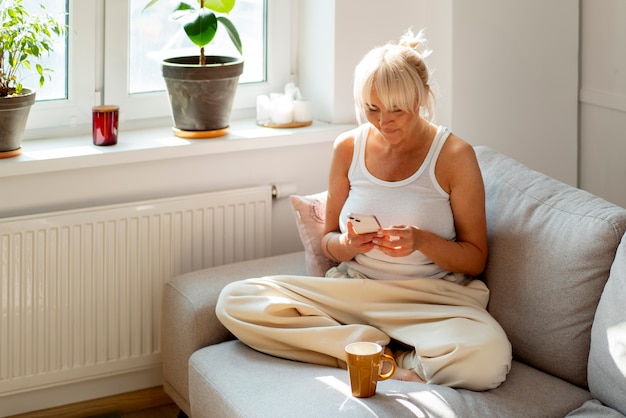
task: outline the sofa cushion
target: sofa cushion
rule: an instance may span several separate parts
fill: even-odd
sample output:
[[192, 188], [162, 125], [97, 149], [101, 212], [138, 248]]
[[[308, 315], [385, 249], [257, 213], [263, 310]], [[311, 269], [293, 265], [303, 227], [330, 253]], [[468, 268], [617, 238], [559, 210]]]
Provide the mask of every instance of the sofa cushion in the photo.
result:
[[442, 386], [392, 380], [378, 382], [376, 395], [365, 400], [351, 397], [347, 370], [280, 359], [254, 351], [237, 340], [228, 342], [204, 348], [193, 354], [189, 363], [191, 414], [194, 418], [211, 417], [362, 417], [366, 416], [387, 417], [461, 417], [502, 418], [552, 416], [561, 418], [591, 398], [588, 392], [573, 385], [515, 361], [507, 380], [498, 389], [482, 392], [457, 390]]
[[489, 246], [489, 260], [483, 276], [491, 292], [488, 310], [503, 327], [512, 343], [514, 357], [530, 365], [583, 387], [587, 386], [587, 360], [589, 352], [591, 327], [595, 311], [618, 245], [626, 227], [626, 210], [581, 190], [564, 184], [540, 173], [531, 170], [514, 160], [485, 147], [477, 147], [476, 151], [485, 182]]
[[590, 353], [588, 369], [589, 386], [591, 393], [605, 404], [618, 410], [626, 416], [626, 310], [624, 306], [626, 299], [626, 237], [624, 237], [618, 249], [608, 282], [601, 297], [592, 328]]
[[304, 247], [306, 263], [307, 274], [311, 276], [323, 277], [328, 269], [338, 264], [326, 257], [321, 248], [321, 242], [324, 232], [327, 191], [324, 191], [319, 193], [305, 196], [295, 195], [291, 195], [289, 199], [296, 219], [299, 235]]

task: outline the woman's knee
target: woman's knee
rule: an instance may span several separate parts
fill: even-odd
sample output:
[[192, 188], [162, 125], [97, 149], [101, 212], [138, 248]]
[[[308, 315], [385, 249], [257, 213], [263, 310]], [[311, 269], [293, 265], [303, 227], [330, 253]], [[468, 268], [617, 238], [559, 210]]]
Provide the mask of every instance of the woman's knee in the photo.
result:
[[296, 300], [290, 295], [288, 290], [284, 288], [281, 282], [273, 277], [249, 279], [230, 283], [223, 288], [218, 298], [216, 306], [216, 314], [222, 323], [235, 321], [245, 323], [258, 323], [263, 322], [267, 325], [273, 322], [281, 323], [281, 318], [306, 316], [310, 308]]
[[506, 336], [500, 336], [486, 342], [482, 346], [475, 347], [466, 364], [468, 370], [467, 381], [462, 386], [468, 389], [479, 391], [493, 389], [501, 385], [505, 380], [511, 368], [512, 354], [511, 346]]
[[229, 283], [222, 289], [217, 299], [215, 311], [218, 319], [224, 323], [224, 321], [233, 316], [235, 310], [234, 308], [237, 304], [235, 300], [242, 297], [251, 296], [253, 292], [247, 280], [243, 280]]
[[503, 332], [488, 333], [489, 336], [471, 342], [467, 341], [447, 346], [447, 350], [442, 350], [438, 357], [420, 357], [417, 362], [421, 368], [428, 383], [479, 391], [497, 388], [505, 379], [510, 369], [512, 357], [510, 343]]

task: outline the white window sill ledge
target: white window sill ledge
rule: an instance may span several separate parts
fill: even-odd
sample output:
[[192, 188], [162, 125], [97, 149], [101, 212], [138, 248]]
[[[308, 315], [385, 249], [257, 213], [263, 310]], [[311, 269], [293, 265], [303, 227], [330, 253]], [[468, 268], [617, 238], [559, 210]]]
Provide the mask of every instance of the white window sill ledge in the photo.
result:
[[89, 135], [55, 139], [28, 140], [23, 142], [21, 156], [0, 160], [0, 178], [23, 175], [42, 174], [49, 172], [159, 160], [244, 151], [328, 142], [332, 142], [338, 134], [354, 127], [350, 125], [336, 125], [315, 121], [311, 126], [293, 129], [281, 129], [265, 128], [257, 125], [254, 120], [234, 120], [226, 136], [209, 139], [182, 139], [175, 136], [170, 128], [166, 127], [149, 129], [120, 130], [117, 145], [111, 146], [94, 146]]

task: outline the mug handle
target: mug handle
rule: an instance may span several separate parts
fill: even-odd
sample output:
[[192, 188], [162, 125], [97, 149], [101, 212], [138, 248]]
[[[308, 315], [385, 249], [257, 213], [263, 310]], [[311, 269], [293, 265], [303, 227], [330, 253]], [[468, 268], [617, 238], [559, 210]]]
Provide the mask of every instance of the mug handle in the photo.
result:
[[385, 380], [390, 378], [394, 373], [396, 368], [396, 364], [394, 358], [391, 356], [387, 354], [383, 353], [382, 355], [381, 353], [381, 367], [382, 369], [382, 365], [385, 361], [390, 363], [391, 364], [391, 368], [387, 373], [383, 374], [379, 374], [379, 380]]

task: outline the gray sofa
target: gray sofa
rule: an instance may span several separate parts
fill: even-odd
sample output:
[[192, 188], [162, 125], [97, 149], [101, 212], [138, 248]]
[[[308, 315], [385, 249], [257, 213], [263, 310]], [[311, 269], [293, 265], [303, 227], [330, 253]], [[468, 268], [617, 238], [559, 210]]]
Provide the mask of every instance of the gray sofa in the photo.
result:
[[163, 338], [164, 388], [184, 412], [194, 417], [518, 417], [623, 417], [626, 412], [626, 307], [626, 210], [585, 192], [556, 181], [488, 148], [476, 147], [485, 182], [490, 253], [487, 267], [482, 276], [491, 290], [489, 310], [504, 328], [513, 346], [514, 362], [507, 380], [495, 390], [479, 392], [393, 380], [379, 382], [377, 394], [373, 398], [357, 399], [350, 396], [347, 371], [279, 359], [254, 351], [235, 339], [217, 320], [214, 311], [220, 289], [233, 280], [275, 274], [306, 274], [305, 253], [301, 252], [217, 267], [182, 275], [171, 280], [164, 288]]

